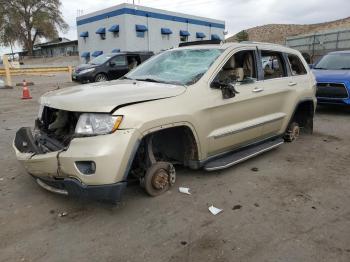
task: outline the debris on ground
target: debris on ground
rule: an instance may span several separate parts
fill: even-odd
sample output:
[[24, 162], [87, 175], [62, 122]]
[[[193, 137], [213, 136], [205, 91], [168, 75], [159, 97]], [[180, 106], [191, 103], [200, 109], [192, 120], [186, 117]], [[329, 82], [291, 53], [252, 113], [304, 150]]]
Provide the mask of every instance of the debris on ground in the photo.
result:
[[251, 167], [251, 171], [256, 172], [260, 171], [259, 170], [257, 167], [253, 167], [252, 169]]
[[255, 208], [256, 207], [260, 207], [261, 206], [257, 203], [254, 203]]
[[187, 245], [187, 241], [181, 241], [181, 243], [180, 241], [181, 245]]
[[208, 208], [210, 212], [214, 215], [216, 215], [223, 211], [222, 209], [217, 208], [212, 205]]
[[68, 212], [61, 212], [57, 215], [60, 217], [64, 217], [68, 215]]
[[190, 188], [183, 187], [179, 187], [179, 192], [185, 194], [191, 195], [190, 191], [189, 193]]
[[238, 204], [239, 205], [234, 205], [232, 209], [233, 210], [238, 210], [242, 208], [242, 205]]

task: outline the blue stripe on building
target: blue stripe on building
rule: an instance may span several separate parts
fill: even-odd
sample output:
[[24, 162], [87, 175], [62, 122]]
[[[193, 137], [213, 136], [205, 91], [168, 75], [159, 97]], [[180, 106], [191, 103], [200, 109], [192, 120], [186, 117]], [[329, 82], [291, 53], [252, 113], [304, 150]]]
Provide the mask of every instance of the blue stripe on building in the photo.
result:
[[146, 11], [132, 9], [130, 8], [123, 8], [116, 10], [112, 11], [102, 14], [90, 17], [83, 19], [77, 21], [77, 26], [78, 26], [106, 19], [112, 17], [120, 16], [121, 15], [128, 14], [138, 16], [147, 17], [164, 20], [186, 23], [211, 27], [219, 28], [224, 29], [226, 25], [218, 23], [213, 23], [206, 21], [195, 19], [187, 18], [176, 16], [158, 13]]

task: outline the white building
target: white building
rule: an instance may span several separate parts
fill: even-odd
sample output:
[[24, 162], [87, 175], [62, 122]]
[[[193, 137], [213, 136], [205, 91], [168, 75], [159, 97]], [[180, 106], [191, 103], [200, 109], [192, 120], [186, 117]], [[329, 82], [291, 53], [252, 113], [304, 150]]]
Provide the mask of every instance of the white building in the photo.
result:
[[201, 40], [220, 39], [224, 39], [225, 22], [220, 20], [211, 19], [179, 13], [128, 4], [121, 4], [115, 6], [78, 17], [77, 18], [77, 26], [79, 51], [82, 61], [89, 59], [104, 53], [123, 51], [150, 51], [157, 52], [178, 46], [180, 42]]

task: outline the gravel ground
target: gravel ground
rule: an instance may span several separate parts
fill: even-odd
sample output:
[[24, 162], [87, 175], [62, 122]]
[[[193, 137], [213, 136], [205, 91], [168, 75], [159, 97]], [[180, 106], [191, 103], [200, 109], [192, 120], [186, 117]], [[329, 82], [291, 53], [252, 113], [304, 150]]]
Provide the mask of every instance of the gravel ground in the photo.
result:
[[[21, 89], [0, 90], [0, 236], [0, 261], [193, 261], [305, 261], [350, 262], [350, 131], [350, 109], [326, 107], [319, 108], [315, 120], [315, 135], [302, 136], [296, 143], [282, 145], [277, 149], [233, 167], [219, 172], [193, 171], [179, 168], [176, 185], [164, 195], [154, 198], [148, 197], [138, 185], [129, 186], [122, 203], [116, 206], [100, 203], [79, 201], [47, 192], [38, 187], [16, 160], [11, 144], [16, 131], [19, 127], [32, 125], [38, 110], [37, 101], [40, 95], [49, 90], [73, 84], [66, 82], [67, 74], [48, 77], [33, 77], [25, 79], [37, 83], [31, 88], [32, 100], [21, 101]], [[185, 195], [178, 192], [178, 186], [190, 186], [192, 195]], [[209, 213], [208, 208], [212, 204], [224, 211], [216, 216]]]

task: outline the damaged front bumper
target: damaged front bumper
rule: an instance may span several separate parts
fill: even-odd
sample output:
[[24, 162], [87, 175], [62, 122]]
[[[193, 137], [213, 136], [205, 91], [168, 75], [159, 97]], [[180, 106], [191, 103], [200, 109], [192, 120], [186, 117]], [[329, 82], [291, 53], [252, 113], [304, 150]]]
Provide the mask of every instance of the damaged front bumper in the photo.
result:
[[106, 201], [111, 201], [116, 202], [120, 201], [123, 194], [125, 190], [127, 183], [123, 182], [107, 185], [101, 185], [91, 186], [85, 185], [75, 179], [70, 178], [58, 179], [42, 178], [38, 178], [34, 177], [39, 185], [43, 188], [51, 192], [63, 195], [67, 195], [69, 196], [88, 199], [92, 199]]
[[[126, 186], [126, 181], [135, 151], [135, 147], [138, 143], [138, 134], [134, 129], [126, 130], [118, 130], [112, 134], [89, 137], [73, 138], [68, 147], [63, 147], [57, 151], [44, 153], [42, 152], [41, 147], [38, 143], [55, 143], [55, 141], [39, 141], [34, 138], [29, 128], [22, 128], [17, 131], [16, 136], [13, 142], [13, 147], [16, 153], [17, 158], [23, 165], [29, 174], [34, 177], [40, 186], [52, 192], [72, 196], [102, 200], [107, 200], [118, 201]], [[93, 170], [84, 167], [84, 163], [93, 163]]]

